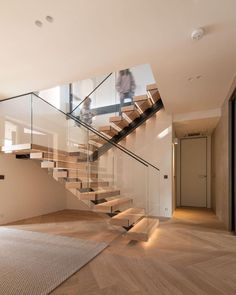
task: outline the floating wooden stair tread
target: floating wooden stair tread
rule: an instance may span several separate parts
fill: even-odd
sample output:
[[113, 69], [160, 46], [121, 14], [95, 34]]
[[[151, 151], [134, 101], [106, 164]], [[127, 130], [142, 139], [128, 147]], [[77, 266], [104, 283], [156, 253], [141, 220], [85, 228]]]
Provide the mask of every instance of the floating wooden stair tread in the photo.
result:
[[153, 104], [154, 103], [160, 99], [161, 98], [156, 84], [149, 84], [151, 85], [147, 85], [146, 89], [148, 97], [152, 100]]
[[95, 173], [99, 171], [99, 172], [103, 172], [107, 170], [103, 167], [98, 167], [97, 165], [93, 164], [90, 162], [82, 162], [84, 163], [79, 162], [74, 163], [58, 161], [57, 163], [56, 161], [56, 167], [63, 169], [77, 169], [82, 171], [86, 171], [95, 172]]
[[120, 194], [120, 190], [112, 189], [114, 190], [104, 190], [94, 191], [90, 192], [80, 193], [80, 199], [85, 200], [94, 200], [94, 201], [98, 200], [115, 196], [118, 196]]
[[110, 117], [109, 120], [109, 122], [115, 125], [120, 129], [122, 129], [128, 126], [129, 124], [129, 122], [127, 120], [120, 116], [113, 116], [115, 117]]
[[153, 105], [152, 100], [151, 102], [151, 98], [150, 100], [147, 95], [141, 95], [139, 96], [134, 96], [133, 100], [137, 107], [141, 112], [141, 113], [145, 111]]
[[99, 127], [99, 131], [106, 134], [106, 135], [110, 135], [108, 136], [112, 137], [118, 134], [118, 131], [111, 126], [109, 125], [107, 126], [103, 126]]
[[105, 140], [101, 137], [97, 135], [93, 134], [95, 135], [90, 135], [89, 140], [93, 141], [97, 143], [103, 144], [106, 143], [106, 140]]
[[136, 111], [136, 107], [133, 105], [128, 105], [130, 106], [125, 106], [121, 108], [121, 112], [129, 112]]
[[159, 224], [159, 220], [155, 218], [149, 217], [145, 217], [142, 219], [134, 225], [134, 227], [129, 230], [126, 234], [126, 237], [131, 240], [146, 241], [148, 241], [149, 238]]
[[124, 117], [126, 117], [126, 116], [132, 121], [139, 117], [140, 115], [140, 114], [137, 109], [134, 105], [129, 105], [131, 106], [126, 106], [121, 108], [121, 112], [122, 112]]
[[42, 162], [41, 163], [41, 168], [55, 168], [55, 164], [57, 164], [53, 161], [44, 161]]
[[[53, 153], [41, 152], [31, 152], [30, 155], [30, 159], [38, 160], [53, 161], [58, 162], [73, 163], [77, 163], [81, 165], [85, 165], [85, 163], [84, 162], [80, 162], [78, 156], [68, 156], [55, 154], [55, 156]], [[92, 162], [91, 164], [93, 164]]]
[[158, 88], [156, 83], [152, 83], [154, 84], [150, 84], [146, 86], [146, 90], [148, 91], [151, 90], [157, 90]]
[[82, 188], [89, 188], [96, 189], [100, 187], [105, 187], [109, 186], [109, 182], [105, 181], [82, 181]]
[[25, 152], [31, 150], [32, 147], [30, 143], [25, 143], [27, 144], [20, 144], [8, 146], [2, 146], [1, 149], [2, 152], [17, 152], [17, 151], [21, 152]]
[[103, 212], [112, 213], [116, 211], [121, 207], [119, 206], [127, 205], [132, 203], [132, 199], [131, 199], [127, 197], [119, 197], [121, 198], [117, 198], [94, 206], [95, 211]]
[[61, 150], [49, 147], [42, 146], [40, 145], [32, 144], [31, 147], [32, 149], [36, 151], [36, 150], [39, 151], [44, 152], [48, 152], [56, 154], [64, 155], [68, 155], [70, 154], [66, 151]]
[[80, 181], [74, 181], [76, 182], [70, 181], [66, 181], [65, 186], [67, 189], [78, 189], [82, 188], [82, 182]]
[[134, 102], [143, 102], [148, 100], [148, 96], [146, 95], [141, 95], [137, 96], [134, 96], [133, 99]]
[[56, 178], [67, 178], [68, 174], [68, 172], [66, 171], [60, 170], [62, 171], [58, 170], [54, 170], [53, 173], [53, 177]]
[[113, 225], [128, 227], [135, 223], [136, 222], [145, 215], [145, 210], [142, 208], [130, 208], [126, 210], [111, 218], [110, 223]]

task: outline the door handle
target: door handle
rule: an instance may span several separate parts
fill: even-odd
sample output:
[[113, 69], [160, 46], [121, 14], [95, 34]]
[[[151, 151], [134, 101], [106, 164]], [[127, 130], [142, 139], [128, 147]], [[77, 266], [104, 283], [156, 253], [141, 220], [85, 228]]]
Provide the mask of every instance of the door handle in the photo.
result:
[[207, 178], [207, 175], [199, 175], [199, 178]]

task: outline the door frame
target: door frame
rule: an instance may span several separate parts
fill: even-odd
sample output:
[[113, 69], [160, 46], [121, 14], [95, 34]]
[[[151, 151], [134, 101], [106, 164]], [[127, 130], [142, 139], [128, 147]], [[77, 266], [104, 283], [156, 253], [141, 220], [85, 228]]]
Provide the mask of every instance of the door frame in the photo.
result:
[[[177, 190], [176, 207], [181, 207], [181, 140], [201, 138], [206, 138], [206, 171], [207, 177], [206, 188], [206, 208], [212, 208], [211, 207], [211, 136], [209, 135], [202, 135], [198, 136], [184, 137], [180, 138], [177, 151]], [[205, 208], [205, 207], [201, 207], [204, 208]]]
[[229, 229], [236, 234], [236, 89], [234, 89], [234, 90], [229, 101]]

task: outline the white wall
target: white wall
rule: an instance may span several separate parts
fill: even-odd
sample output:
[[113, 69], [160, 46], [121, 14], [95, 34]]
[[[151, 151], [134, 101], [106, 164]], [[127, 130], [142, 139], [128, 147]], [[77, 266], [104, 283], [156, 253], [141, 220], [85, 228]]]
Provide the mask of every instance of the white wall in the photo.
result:
[[[120, 143], [160, 169], [159, 186], [155, 183], [151, 182], [151, 190], [153, 193], [153, 186], [156, 186], [156, 195], [160, 194], [160, 208], [153, 211], [153, 215], [168, 216], [172, 216], [172, 117], [162, 110], [148, 120], [133, 133], [128, 136], [126, 140], [125, 140]], [[157, 204], [157, 203], [152, 193], [151, 204]], [[152, 169], [149, 169], [153, 179], [156, 172]], [[168, 179], [164, 179], [164, 175], [168, 175]]]
[[[121, 194], [130, 195], [134, 200], [135, 204], [140, 205], [145, 204], [144, 200], [147, 188], [149, 191], [149, 202], [150, 214], [160, 216], [172, 216], [172, 120], [171, 116], [166, 114], [163, 109], [151, 118], [124, 139], [120, 144], [161, 169], [159, 173], [154, 168], [149, 168], [149, 171], [143, 166], [121, 152], [118, 152], [119, 158], [115, 154], [115, 160], [116, 164], [115, 171], [122, 180], [116, 183], [121, 190]], [[112, 166], [112, 156], [108, 153], [101, 157], [101, 166], [109, 162], [110, 162], [108, 166]], [[148, 189], [146, 186], [148, 182], [144, 179], [146, 178], [148, 173], [149, 182]], [[164, 179], [164, 175], [168, 175], [168, 179]], [[108, 161], [108, 157], [110, 157], [110, 161]]]
[[25, 160], [15, 159], [14, 155], [10, 154], [0, 154], [0, 174], [5, 175], [5, 180], [0, 180], [0, 224], [3, 224], [19, 220], [49, 213], [64, 209], [66, 208], [66, 191], [63, 184], [60, 184], [47, 174], [47, 170], [41, 169], [38, 162], [30, 160]]
[[212, 206], [217, 216], [224, 224], [226, 228], [229, 228], [229, 173], [229, 123], [228, 125], [229, 118], [228, 103], [228, 99], [226, 99], [222, 108], [222, 116], [213, 134], [212, 139]]

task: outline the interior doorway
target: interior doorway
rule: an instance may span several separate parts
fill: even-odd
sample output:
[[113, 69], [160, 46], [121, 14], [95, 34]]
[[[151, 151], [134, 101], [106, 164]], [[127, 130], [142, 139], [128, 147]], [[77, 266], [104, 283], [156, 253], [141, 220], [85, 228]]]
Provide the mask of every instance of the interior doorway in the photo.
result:
[[180, 206], [189, 207], [198, 207], [207, 208], [207, 137], [196, 137], [194, 138], [182, 138], [180, 141]]

